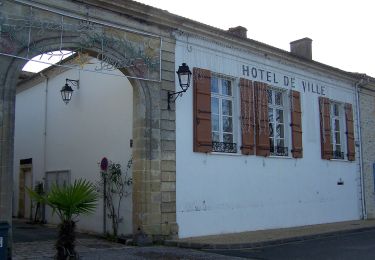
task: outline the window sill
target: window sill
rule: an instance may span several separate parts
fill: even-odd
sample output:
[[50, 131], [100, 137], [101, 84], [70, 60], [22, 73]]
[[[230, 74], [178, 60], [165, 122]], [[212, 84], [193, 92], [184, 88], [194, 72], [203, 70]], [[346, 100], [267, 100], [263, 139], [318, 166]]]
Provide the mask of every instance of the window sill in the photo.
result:
[[212, 152], [207, 154], [216, 155], [220, 155], [235, 156], [239, 156], [243, 154], [237, 153], [239, 152], [233, 153], [218, 152]]
[[265, 158], [270, 158], [285, 159], [293, 159], [293, 157], [289, 156], [283, 156], [271, 155]]
[[[353, 162], [351, 161], [350, 161], [346, 159], [331, 159], [328, 161], [332, 161], [345, 162]], [[352, 161], [354, 162], [356, 161]]]

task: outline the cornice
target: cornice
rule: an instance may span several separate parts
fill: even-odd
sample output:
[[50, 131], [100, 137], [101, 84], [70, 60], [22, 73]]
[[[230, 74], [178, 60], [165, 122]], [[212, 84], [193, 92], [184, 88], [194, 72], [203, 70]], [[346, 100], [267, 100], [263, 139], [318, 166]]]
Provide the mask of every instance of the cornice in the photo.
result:
[[125, 14], [152, 24], [155, 24], [160, 27], [174, 31], [179, 31], [200, 38], [218, 42], [223, 42], [223, 45], [228, 45], [235, 46], [239, 49], [246, 50], [263, 54], [271, 55], [275, 58], [279, 58], [292, 63], [336, 76], [352, 82], [356, 82], [362, 78], [361, 74], [348, 72], [335, 67], [312, 60], [308, 60], [300, 57], [289, 52], [248, 38], [245, 39], [234, 35], [225, 30], [221, 29], [170, 13], [167, 11], [133, 1], [89, 0], [74, 0], [77, 2], [93, 5], [98, 8], [102, 8], [123, 14]]
[[[85, 11], [91, 17], [98, 19], [103, 19], [103, 17], [97, 17], [95, 13], [89, 12], [91, 6], [100, 10], [113, 12], [118, 15], [132, 19], [142, 24], [159, 28], [168, 32], [172, 35], [176, 32], [180, 32], [201, 38], [206, 39], [226, 45], [235, 46], [236, 48], [246, 50], [257, 53], [270, 56], [277, 59], [281, 59], [294, 64], [338, 77], [354, 83], [362, 79], [364, 74], [348, 72], [335, 67], [331, 66], [312, 60], [304, 59], [289, 52], [248, 38], [245, 39], [234, 35], [225, 30], [211, 26], [177, 15], [171, 13], [165, 10], [160, 9], [134, 1], [128, 0], [117, 1], [109, 0], [70, 0], [68, 1], [82, 7], [76, 9], [75, 12], [85, 16]], [[42, 4], [49, 6], [54, 6], [58, 8], [63, 8], [63, 1], [51, 0], [31, 0], [31, 2]], [[375, 81], [375, 79], [366, 75], [366, 76]], [[87, 9], [82, 8], [83, 4]]]

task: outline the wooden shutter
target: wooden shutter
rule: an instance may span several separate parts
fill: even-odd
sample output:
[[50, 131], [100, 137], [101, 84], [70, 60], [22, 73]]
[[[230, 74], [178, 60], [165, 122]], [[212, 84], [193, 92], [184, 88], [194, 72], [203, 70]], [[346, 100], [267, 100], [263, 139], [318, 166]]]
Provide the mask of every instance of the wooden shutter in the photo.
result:
[[321, 153], [322, 159], [325, 159], [330, 160], [332, 157], [331, 133], [331, 129], [330, 110], [330, 102], [328, 98], [324, 97], [319, 97], [319, 105], [320, 117], [321, 139]]
[[301, 103], [300, 92], [292, 90], [291, 93], [291, 120], [292, 142], [292, 149], [291, 151], [294, 158], [302, 158], [303, 156], [302, 141], [302, 129], [301, 108]]
[[347, 103], [345, 105], [346, 131], [347, 139], [347, 156], [349, 161], [354, 161], [355, 159], [355, 148], [354, 131], [353, 112], [352, 105]]
[[240, 81], [241, 110], [241, 124], [242, 144], [241, 148], [242, 154], [249, 155], [253, 155], [255, 152], [255, 138], [254, 134], [255, 128], [254, 102], [254, 91], [253, 82], [247, 79], [241, 78]]
[[211, 72], [208, 70], [197, 68], [193, 68], [194, 94], [194, 113], [193, 117], [194, 135], [194, 143], [193, 148], [194, 152], [212, 152], [211, 115]]
[[255, 113], [256, 135], [256, 155], [261, 156], [269, 156], [270, 154], [269, 132], [268, 111], [268, 103], [267, 84], [259, 82], [254, 82], [255, 98]]

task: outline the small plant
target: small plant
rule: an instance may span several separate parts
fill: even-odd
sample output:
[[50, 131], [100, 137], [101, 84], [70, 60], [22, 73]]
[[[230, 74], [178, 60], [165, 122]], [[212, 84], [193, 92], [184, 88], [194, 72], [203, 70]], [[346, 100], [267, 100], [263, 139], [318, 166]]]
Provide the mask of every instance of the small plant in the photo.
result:
[[126, 197], [130, 194], [129, 187], [132, 183], [132, 178], [128, 175], [132, 165], [132, 159], [130, 159], [127, 164], [126, 169], [123, 171], [120, 164], [116, 163], [110, 162], [107, 172], [101, 172], [100, 179], [97, 184], [97, 188], [100, 193], [104, 194], [104, 202], [108, 208], [108, 212], [107, 217], [111, 218], [112, 226], [112, 235], [114, 240], [118, 240], [118, 231], [119, 225], [123, 220], [122, 216], [120, 215], [121, 203], [124, 197]]
[[53, 210], [52, 214], [57, 214], [61, 222], [59, 225], [58, 239], [55, 245], [57, 252], [56, 259], [60, 260], [71, 259], [77, 259], [77, 254], [75, 250], [75, 227], [76, 227], [74, 219], [82, 214], [89, 214], [94, 212], [98, 199], [98, 195], [93, 184], [83, 179], [78, 179], [71, 185], [65, 185], [60, 187], [55, 184], [52, 187], [50, 192], [46, 194], [39, 194], [33, 190], [28, 189], [30, 196], [39, 203], [49, 205]]
[[[38, 202], [37, 203], [35, 207], [34, 222], [35, 223], [41, 223], [43, 222], [41, 218], [42, 212], [42, 203]], [[45, 194], [43, 184], [42, 182], [37, 182], [37, 183], [34, 188], [34, 192], [41, 196], [43, 196]]]

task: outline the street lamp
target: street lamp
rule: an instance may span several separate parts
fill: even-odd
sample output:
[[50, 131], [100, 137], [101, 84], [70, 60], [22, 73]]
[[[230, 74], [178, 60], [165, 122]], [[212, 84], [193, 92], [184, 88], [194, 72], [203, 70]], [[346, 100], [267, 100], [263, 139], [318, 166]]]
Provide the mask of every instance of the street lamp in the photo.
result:
[[190, 70], [188, 65], [186, 63], [182, 63], [182, 64], [176, 72], [178, 76], [180, 88], [183, 90], [176, 92], [172, 92], [168, 91], [168, 110], [170, 110], [170, 103], [175, 101], [180, 95], [181, 97], [183, 93], [187, 91], [190, 85], [191, 77], [192, 74]]
[[65, 84], [60, 91], [62, 99], [65, 103], [66, 104], [68, 104], [70, 101], [72, 96], [73, 90], [71, 86], [70, 85], [77, 87], [78, 90], [79, 86], [79, 80], [76, 80], [66, 79], [66, 83]]

